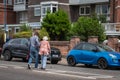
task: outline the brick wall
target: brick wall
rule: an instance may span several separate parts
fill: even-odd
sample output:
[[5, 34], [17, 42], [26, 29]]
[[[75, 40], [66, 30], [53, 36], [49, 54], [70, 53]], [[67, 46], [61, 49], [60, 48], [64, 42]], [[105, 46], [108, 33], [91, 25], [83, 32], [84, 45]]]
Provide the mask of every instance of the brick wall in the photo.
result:
[[[7, 24], [15, 24], [16, 22], [16, 14], [17, 13], [13, 12], [13, 7], [11, 6], [7, 6], [7, 11], [6, 9], [7, 13], [6, 11], [7, 19], [6, 17], [7, 21], [6, 19]], [[4, 24], [4, 5], [2, 4], [0, 4], [0, 24]]]
[[[80, 43], [80, 37], [76, 36], [72, 36], [74, 37], [71, 37], [70, 41], [50, 41], [50, 45], [53, 47], [55, 47], [59, 49], [60, 49], [60, 50], [62, 54], [62, 56], [66, 56], [69, 50], [71, 50], [76, 44]], [[117, 36], [109, 36], [106, 43], [108, 43], [105, 45], [107, 45], [115, 50], [115, 51], [120, 52], [120, 41]], [[99, 41], [98, 42], [98, 37], [96, 36], [91, 36], [89, 37], [88, 38], [88, 42], [93, 43], [98, 43]]]
[[50, 41], [50, 45], [53, 47], [55, 47], [59, 49], [60, 49], [60, 50], [62, 54], [62, 56], [66, 56], [69, 50], [73, 48], [76, 44], [80, 43], [80, 38], [76, 36], [75, 36], [73, 37], [72, 37], [70, 41]]
[[89, 36], [88, 38], [88, 42], [93, 43], [98, 43], [98, 36]]
[[70, 41], [50, 41], [50, 45], [53, 47], [55, 47], [59, 49], [60, 49], [61, 52], [63, 56], [67, 54], [67, 53], [70, 49], [69, 45]]

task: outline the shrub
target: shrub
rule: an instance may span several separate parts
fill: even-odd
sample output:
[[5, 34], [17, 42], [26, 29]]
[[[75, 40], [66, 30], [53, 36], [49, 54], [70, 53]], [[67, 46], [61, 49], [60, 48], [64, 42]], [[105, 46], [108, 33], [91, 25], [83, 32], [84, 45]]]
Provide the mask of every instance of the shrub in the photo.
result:
[[0, 46], [1, 48], [4, 43], [4, 31], [0, 30], [1, 34], [0, 32]]
[[[32, 31], [21, 31], [23, 32], [19, 32], [13, 35], [13, 38], [30, 38], [32, 35]], [[45, 28], [40, 29], [42, 30], [37, 30], [39, 33], [39, 39], [42, 39], [44, 35], [45, 36], [48, 36], [49, 37], [49, 36]], [[50, 39], [51, 38], [49, 38], [49, 39]]]

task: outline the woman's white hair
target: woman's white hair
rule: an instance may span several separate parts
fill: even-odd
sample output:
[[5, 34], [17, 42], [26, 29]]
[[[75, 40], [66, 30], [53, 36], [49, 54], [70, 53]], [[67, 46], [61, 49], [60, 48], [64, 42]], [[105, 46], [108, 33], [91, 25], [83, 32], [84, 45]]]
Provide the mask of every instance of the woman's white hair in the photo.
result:
[[44, 35], [43, 40], [47, 41], [49, 39], [47, 38], [49, 37], [45, 36]]

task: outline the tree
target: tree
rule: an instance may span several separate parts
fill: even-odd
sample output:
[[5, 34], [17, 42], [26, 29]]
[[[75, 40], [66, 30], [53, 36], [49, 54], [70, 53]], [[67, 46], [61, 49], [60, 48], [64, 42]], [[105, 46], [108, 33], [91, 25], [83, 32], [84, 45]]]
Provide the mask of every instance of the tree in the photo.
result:
[[74, 23], [74, 24], [71, 30], [72, 30], [73, 35], [76, 35], [81, 37], [81, 40], [86, 41], [87, 41], [89, 36], [98, 36], [99, 41], [103, 41], [105, 38], [104, 30], [103, 26], [99, 23], [99, 19], [98, 21], [96, 17], [96, 19], [94, 18], [95, 19], [88, 17], [80, 17], [76, 23]]
[[66, 35], [67, 35], [70, 29], [70, 22], [68, 16], [66, 12], [62, 10], [58, 10], [57, 12], [53, 13], [48, 13], [44, 19], [43, 17], [42, 27], [44, 27], [47, 31], [52, 41], [53, 40], [65, 40], [66, 39]]

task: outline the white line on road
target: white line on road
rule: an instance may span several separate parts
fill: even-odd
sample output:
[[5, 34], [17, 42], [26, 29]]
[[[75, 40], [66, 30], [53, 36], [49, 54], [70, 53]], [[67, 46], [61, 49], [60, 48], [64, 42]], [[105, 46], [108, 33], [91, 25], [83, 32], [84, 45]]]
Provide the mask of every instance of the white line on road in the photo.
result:
[[93, 80], [97, 78], [93, 77], [90, 77], [86, 76], [88, 77], [77, 75], [65, 74], [64, 74], [53, 72], [48, 71], [44, 71], [32, 70], [34, 72], [46, 73], [51, 74], [59, 75], [64, 76], [77, 78], [90, 79], [88, 80], [92, 79]]
[[[65, 71], [53, 69], [47, 69], [46, 71], [34, 70], [35, 69], [31, 70], [35, 72], [40, 72], [44, 73], [53, 74], [64, 76], [74, 77], [78, 78], [91, 79], [104, 78], [112, 78], [115, 76], [104, 75], [100, 74], [96, 74], [83, 72], [79, 72], [69, 71]], [[3, 68], [8, 68], [9, 66], [14, 68], [15, 69], [23, 69], [24, 67], [16, 65], [10, 65], [4, 64], [0, 64], [0, 67]]]
[[16, 66], [13, 67], [16, 69], [24, 69], [24, 67]]
[[46, 69], [48, 70], [56, 72], [67, 73], [79, 74], [90, 75], [99, 75], [101, 74], [96, 74], [83, 72], [79, 72], [69, 71], [65, 71], [53, 69]]
[[9, 68], [6, 66], [0, 66], [0, 68]]
[[52, 69], [46, 69], [49, 70], [53, 72], [66, 73], [76, 74], [81, 75], [86, 75], [99, 78], [113, 78], [114, 76], [107, 75], [97, 74], [84, 72], [79, 72], [69, 71], [65, 71]]
[[12, 67], [16, 69], [23, 69], [24, 67], [16, 65], [10, 65], [4, 64], [0, 64], [1, 65], [4, 67], [9, 68], [7, 67]]

